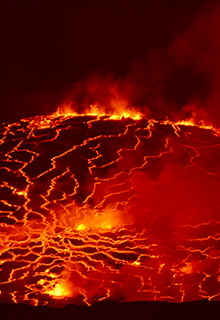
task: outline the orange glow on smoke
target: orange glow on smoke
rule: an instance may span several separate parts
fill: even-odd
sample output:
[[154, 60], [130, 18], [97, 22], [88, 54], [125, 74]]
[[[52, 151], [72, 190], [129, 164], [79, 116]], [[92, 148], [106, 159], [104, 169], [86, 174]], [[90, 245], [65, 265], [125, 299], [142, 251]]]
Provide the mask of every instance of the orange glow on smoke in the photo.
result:
[[[92, 116], [96, 116], [100, 118], [100, 117], [109, 116], [110, 119], [116, 120], [124, 118], [130, 118], [135, 120], [139, 120], [144, 117], [144, 115], [136, 110], [131, 108], [131, 109], [124, 108], [124, 107], [120, 105], [120, 101], [117, 101], [117, 104], [115, 101], [113, 111], [109, 114], [105, 112], [104, 108], [100, 108], [99, 106], [95, 105], [90, 105], [88, 110], [84, 110], [83, 114], [80, 115], [82, 116], [86, 116], [84, 115]], [[71, 105], [65, 104], [63, 106], [59, 107], [57, 112], [54, 113], [55, 116], [80, 116], [72, 110]]]
[[[51, 115], [24, 119], [12, 124], [2, 124], [0, 128], [0, 150], [2, 155], [0, 161], [0, 189], [1, 193], [0, 208], [0, 280], [1, 300], [8, 302], [27, 302], [34, 305], [63, 305], [70, 303], [89, 305], [97, 301], [108, 300], [118, 301], [161, 300], [177, 302], [201, 299], [220, 300], [219, 271], [220, 256], [219, 245], [220, 234], [219, 207], [220, 178], [219, 159], [220, 135], [219, 130], [203, 123], [197, 123], [193, 120], [175, 122], [150, 120], [138, 112], [123, 109], [107, 114], [93, 105], [88, 112], [78, 115], [66, 107]], [[119, 99], [122, 106], [127, 104]]]
[[60, 299], [64, 298], [64, 297], [68, 296], [68, 292], [69, 293], [67, 289], [64, 284], [57, 283], [52, 290], [47, 292], [48, 291], [44, 292], [47, 293], [55, 298]]
[[105, 212], [100, 214], [100, 213], [93, 216], [86, 216], [81, 223], [77, 225], [76, 230], [81, 231], [79, 230], [94, 229], [108, 229], [117, 228], [121, 226], [120, 212], [118, 212], [118, 214], [114, 212]]
[[188, 274], [192, 273], [193, 269], [193, 265], [191, 264], [189, 264], [185, 266], [180, 268], [180, 272], [183, 273]]

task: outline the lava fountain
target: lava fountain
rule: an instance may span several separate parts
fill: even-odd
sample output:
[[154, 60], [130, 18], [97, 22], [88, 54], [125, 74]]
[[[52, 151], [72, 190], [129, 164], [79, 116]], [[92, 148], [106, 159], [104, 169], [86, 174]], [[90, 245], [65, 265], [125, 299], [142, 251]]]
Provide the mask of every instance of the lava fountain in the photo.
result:
[[149, 120], [136, 113], [125, 113], [111, 116], [94, 112], [86, 114], [63, 113], [59, 111], [49, 116], [38, 116], [0, 125], [0, 279], [1, 301], [39, 305], [63, 306], [69, 303], [90, 305], [101, 300], [122, 302], [139, 301], [160, 301], [179, 302], [205, 299], [220, 300], [220, 167], [220, 132], [215, 128], [191, 122], [178, 122]]

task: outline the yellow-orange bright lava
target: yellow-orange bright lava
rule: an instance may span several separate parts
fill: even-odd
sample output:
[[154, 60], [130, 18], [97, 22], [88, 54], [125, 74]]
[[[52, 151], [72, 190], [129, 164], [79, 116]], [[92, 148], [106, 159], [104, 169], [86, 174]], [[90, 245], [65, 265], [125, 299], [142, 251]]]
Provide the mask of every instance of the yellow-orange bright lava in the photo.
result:
[[203, 299], [220, 300], [220, 197], [220, 134], [218, 130], [202, 123], [196, 125], [192, 120], [185, 122], [159, 121], [146, 119], [143, 115], [132, 110], [123, 110], [118, 114], [107, 115], [92, 105], [86, 114], [77, 115], [66, 109], [49, 116], [40, 116], [0, 125], [0, 300], [7, 302], [27, 302], [33, 305], [64, 305], [71, 302], [77, 304], [90, 304], [102, 300], [121, 301], [154, 300], [179, 302]]

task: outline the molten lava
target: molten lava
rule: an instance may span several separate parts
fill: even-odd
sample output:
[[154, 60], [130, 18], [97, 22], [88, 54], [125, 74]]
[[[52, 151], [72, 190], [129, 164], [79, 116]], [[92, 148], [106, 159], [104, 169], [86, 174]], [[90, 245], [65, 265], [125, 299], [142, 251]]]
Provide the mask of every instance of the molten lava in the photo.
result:
[[197, 125], [192, 122], [179, 122], [147, 120], [140, 114], [124, 111], [119, 115], [106, 115], [93, 108], [91, 114], [78, 115], [58, 112], [49, 116], [40, 116], [0, 125], [0, 241], [1, 245], [0, 256], [0, 301], [41, 305], [90, 304], [102, 300], [121, 301], [154, 300], [178, 302], [202, 299], [220, 300], [220, 200], [219, 196], [220, 188], [220, 132], [216, 129], [202, 124]]

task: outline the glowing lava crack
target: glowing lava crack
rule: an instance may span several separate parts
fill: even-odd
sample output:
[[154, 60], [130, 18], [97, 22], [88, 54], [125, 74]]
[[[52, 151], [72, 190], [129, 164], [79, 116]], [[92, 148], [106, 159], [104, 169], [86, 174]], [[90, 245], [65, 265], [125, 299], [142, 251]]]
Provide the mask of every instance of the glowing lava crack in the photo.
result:
[[145, 119], [135, 120], [130, 118], [114, 119], [107, 116], [75, 115], [63, 115], [57, 114], [46, 117], [38, 117], [2, 124], [0, 128], [0, 277], [1, 301], [28, 303], [34, 305], [64, 305], [71, 302], [77, 304], [90, 304], [102, 300], [126, 301], [149, 300], [163, 300], [176, 302], [203, 299], [220, 300], [220, 136], [217, 130], [188, 123], [159, 122]]

